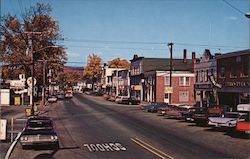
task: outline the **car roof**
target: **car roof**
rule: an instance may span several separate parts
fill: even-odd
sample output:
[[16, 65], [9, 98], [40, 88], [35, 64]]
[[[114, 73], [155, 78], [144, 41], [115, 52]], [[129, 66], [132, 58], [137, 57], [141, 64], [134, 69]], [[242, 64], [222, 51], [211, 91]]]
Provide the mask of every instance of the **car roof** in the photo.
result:
[[32, 116], [27, 119], [29, 120], [52, 120], [52, 119], [46, 116]]

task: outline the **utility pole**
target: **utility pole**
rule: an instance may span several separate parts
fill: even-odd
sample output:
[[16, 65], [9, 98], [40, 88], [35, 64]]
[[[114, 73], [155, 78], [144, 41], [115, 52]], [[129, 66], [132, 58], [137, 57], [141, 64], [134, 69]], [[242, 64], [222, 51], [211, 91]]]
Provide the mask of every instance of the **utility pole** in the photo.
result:
[[46, 69], [47, 61], [45, 60], [43, 60], [43, 84], [42, 97], [43, 106], [45, 106], [45, 95], [46, 81]]
[[[170, 87], [172, 87], [172, 55], [173, 43], [168, 43], [168, 45], [170, 48]], [[169, 94], [169, 104], [171, 104], [172, 103], [171, 94], [170, 92]]]

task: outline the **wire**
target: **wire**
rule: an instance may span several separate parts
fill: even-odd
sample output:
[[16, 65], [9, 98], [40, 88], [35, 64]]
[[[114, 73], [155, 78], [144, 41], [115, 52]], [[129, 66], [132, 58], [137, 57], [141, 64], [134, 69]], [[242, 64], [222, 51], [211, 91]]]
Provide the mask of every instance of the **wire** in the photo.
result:
[[[131, 41], [112, 41], [100, 40], [96, 40], [80, 39], [71, 39], [67, 38], [65, 39], [59, 39], [61, 40], [71, 42], [76, 42], [93, 43], [110, 44], [136, 44], [153, 45], [166, 45], [167, 47], [167, 42], [147, 42]], [[208, 47], [221, 48], [247, 48], [249, 47], [237, 46], [220, 45], [212, 45], [200, 44], [186, 43], [182, 43], [174, 42], [175, 45], [192, 46]], [[99, 48], [103, 48], [101, 47], [96, 47]], [[121, 48], [117, 48], [115, 49], [119, 49]], [[77, 47], [79, 46], [74, 46]], [[73, 45], [72, 47], [74, 47]], [[128, 49], [130, 49], [129, 47]]]
[[221, 0], [224, 2], [232, 8], [239, 12], [240, 13], [244, 15], [246, 14], [240, 10], [239, 9], [235, 7], [231, 4], [225, 0]]

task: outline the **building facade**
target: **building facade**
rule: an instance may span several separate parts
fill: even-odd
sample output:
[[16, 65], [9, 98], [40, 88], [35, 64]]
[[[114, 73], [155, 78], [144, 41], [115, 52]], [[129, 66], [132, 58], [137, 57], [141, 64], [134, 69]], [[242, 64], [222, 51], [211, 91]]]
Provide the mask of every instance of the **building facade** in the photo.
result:
[[[164, 82], [164, 78], [162, 81], [163, 76], [167, 76], [166, 74], [169, 74], [171, 68], [170, 67], [170, 63], [171, 59], [167, 58], [149, 58], [139, 57], [135, 54], [134, 57], [131, 61], [130, 79], [131, 89], [131, 96], [135, 96], [136, 97], [142, 101], [146, 101], [150, 102], [155, 101], [167, 101], [168, 96], [164, 97], [166, 93], [170, 96], [172, 88], [165, 88]], [[183, 57], [183, 59], [172, 59], [172, 71], [176, 71], [175, 72], [178, 77], [180, 72], [177, 71], [184, 71], [193, 72], [193, 68], [195, 59], [195, 55], [193, 52], [192, 57], [192, 59], [186, 59], [186, 50], [184, 50]], [[161, 70], [166, 75], [161, 75]], [[173, 77], [171, 81], [174, 81]], [[156, 92], [159, 91], [159, 93]], [[166, 89], [165, 91], [163, 90]]]
[[[150, 71], [145, 73], [145, 101], [150, 102], [162, 102], [174, 104], [194, 104], [194, 94], [193, 89], [195, 78], [195, 74], [191, 71], [173, 71], [172, 74], [172, 88], [171, 90], [170, 83], [170, 71]], [[171, 95], [171, 100], [170, 97], [170, 93]]]
[[217, 74], [218, 82], [222, 87], [218, 91], [219, 103], [222, 105], [227, 105], [229, 106], [234, 110], [238, 109], [236, 108], [239, 103], [249, 103], [250, 95], [250, 70], [249, 66], [250, 62], [250, 49], [246, 50], [245, 50], [228, 53], [221, 55], [217, 57]]
[[212, 55], [208, 49], [205, 49], [203, 56], [196, 60], [196, 62], [194, 66], [195, 80], [194, 88], [195, 94], [195, 100], [200, 103], [200, 107], [209, 107], [218, 104], [217, 95], [217, 89], [221, 87], [217, 83], [216, 85], [217, 77], [217, 64], [216, 57], [220, 54], [216, 54], [216, 56]]

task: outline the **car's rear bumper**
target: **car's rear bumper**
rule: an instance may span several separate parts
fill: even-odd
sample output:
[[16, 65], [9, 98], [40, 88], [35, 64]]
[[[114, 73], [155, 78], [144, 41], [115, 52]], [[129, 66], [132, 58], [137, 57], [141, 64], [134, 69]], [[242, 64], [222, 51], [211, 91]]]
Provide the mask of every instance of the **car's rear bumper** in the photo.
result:
[[35, 142], [31, 142], [27, 141], [23, 142], [20, 142], [23, 148], [46, 148], [44, 149], [51, 148], [59, 148], [59, 144], [58, 140], [56, 141], [51, 141]]

